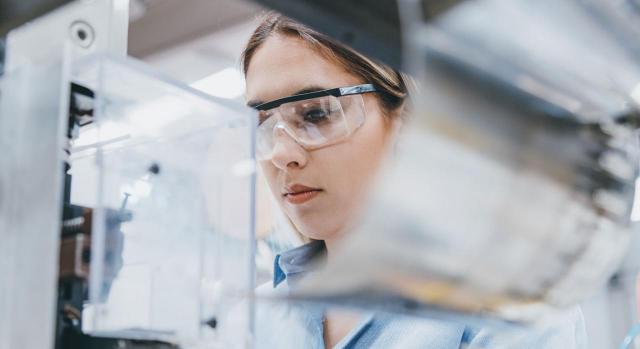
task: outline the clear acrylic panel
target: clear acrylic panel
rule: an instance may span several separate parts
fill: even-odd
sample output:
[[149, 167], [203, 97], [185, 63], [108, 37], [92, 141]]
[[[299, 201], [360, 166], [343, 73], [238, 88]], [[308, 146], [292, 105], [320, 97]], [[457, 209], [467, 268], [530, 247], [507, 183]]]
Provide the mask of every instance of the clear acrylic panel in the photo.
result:
[[[247, 297], [253, 288], [253, 226], [254, 168], [253, 147], [254, 117], [248, 109], [236, 102], [213, 98], [162, 77], [132, 59], [93, 57], [73, 67], [74, 82], [95, 92], [93, 104], [94, 123], [80, 127], [80, 134], [71, 147], [71, 162], [73, 181], [71, 200], [73, 204], [94, 207], [89, 298], [83, 314], [83, 331], [95, 335], [124, 338], [156, 339], [176, 343], [184, 347], [244, 347], [250, 338], [251, 305]], [[227, 320], [233, 322], [233, 326], [223, 326]]]

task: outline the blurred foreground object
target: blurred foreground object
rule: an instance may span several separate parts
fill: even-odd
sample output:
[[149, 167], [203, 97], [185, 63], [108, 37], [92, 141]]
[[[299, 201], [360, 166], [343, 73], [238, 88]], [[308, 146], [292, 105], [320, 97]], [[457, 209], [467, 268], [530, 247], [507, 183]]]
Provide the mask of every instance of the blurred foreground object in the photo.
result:
[[[316, 275], [292, 297], [350, 304], [435, 317], [495, 320], [529, 324], [581, 301], [603, 287], [625, 257], [633, 230], [631, 218], [638, 172], [638, 145], [640, 68], [637, 42], [620, 39], [638, 28], [640, 14], [628, 4], [621, 10], [605, 1], [470, 1], [455, 6], [429, 24], [423, 22], [418, 1], [400, 1], [404, 40], [405, 68], [419, 79], [420, 87], [413, 115], [373, 195], [373, 200], [357, 232], [344, 241], [343, 252], [331, 259], [323, 272]], [[626, 15], [623, 24], [608, 16]], [[612, 11], [595, 14], [603, 6]]]

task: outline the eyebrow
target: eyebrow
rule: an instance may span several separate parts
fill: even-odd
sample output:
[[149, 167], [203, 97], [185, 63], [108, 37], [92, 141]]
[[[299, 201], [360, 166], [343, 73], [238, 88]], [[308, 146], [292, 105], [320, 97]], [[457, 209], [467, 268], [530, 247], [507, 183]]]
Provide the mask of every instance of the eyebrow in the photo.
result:
[[[314, 92], [326, 90], [327, 89], [326, 87], [322, 87], [318, 85], [311, 85], [297, 91], [292, 94], [291, 96], [299, 95], [301, 94]], [[247, 106], [254, 108], [258, 106], [258, 105], [265, 104], [266, 102], [259, 100], [251, 100], [247, 102]], [[276, 99], [273, 100], [275, 100], [282, 99], [280, 98]]]

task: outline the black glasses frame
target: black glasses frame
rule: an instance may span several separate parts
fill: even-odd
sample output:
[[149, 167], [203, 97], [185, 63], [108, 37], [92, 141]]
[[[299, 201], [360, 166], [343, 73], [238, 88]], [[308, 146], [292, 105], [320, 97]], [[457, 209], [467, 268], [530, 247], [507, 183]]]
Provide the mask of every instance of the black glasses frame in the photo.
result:
[[254, 107], [256, 110], [263, 111], [272, 109], [286, 103], [326, 96], [332, 96], [336, 97], [374, 92], [378, 92], [378, 91], [373, 84], [362, 84], [360, 85], [350, 86], [317, 91], [299, 94], [281, 98], [260, 104]]

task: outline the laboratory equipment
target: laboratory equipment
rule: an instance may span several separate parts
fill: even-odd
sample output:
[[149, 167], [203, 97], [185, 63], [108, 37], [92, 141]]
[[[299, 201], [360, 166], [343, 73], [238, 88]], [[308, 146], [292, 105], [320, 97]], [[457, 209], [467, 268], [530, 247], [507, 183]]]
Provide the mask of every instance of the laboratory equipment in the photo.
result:
[[[1, 284], [13, 286], [2, 290], [2, 328], [0, 347], [55, 348], [191, 348], [246, 347], [251, 345], [251, 294], [253, 287], [253, 135], [255, 127], [253, 112], [236, 101], [214, 98], [156, 72], [140, 61], [125, 57], [128, 1], [103, 0], [90, 2], [73, 2], [8, 33], [5, 72], [1, 79], [0, 124], [2, 148], [8, 155], [2, 159], [0, 229], [3, 233]], [[233, 317], [233, 326], [225, 326], [229, 316]], [[41, 37], [49, 35], [52, 40], [42, 43]], [[43, 335], [32, 336], [35, 327]]]

